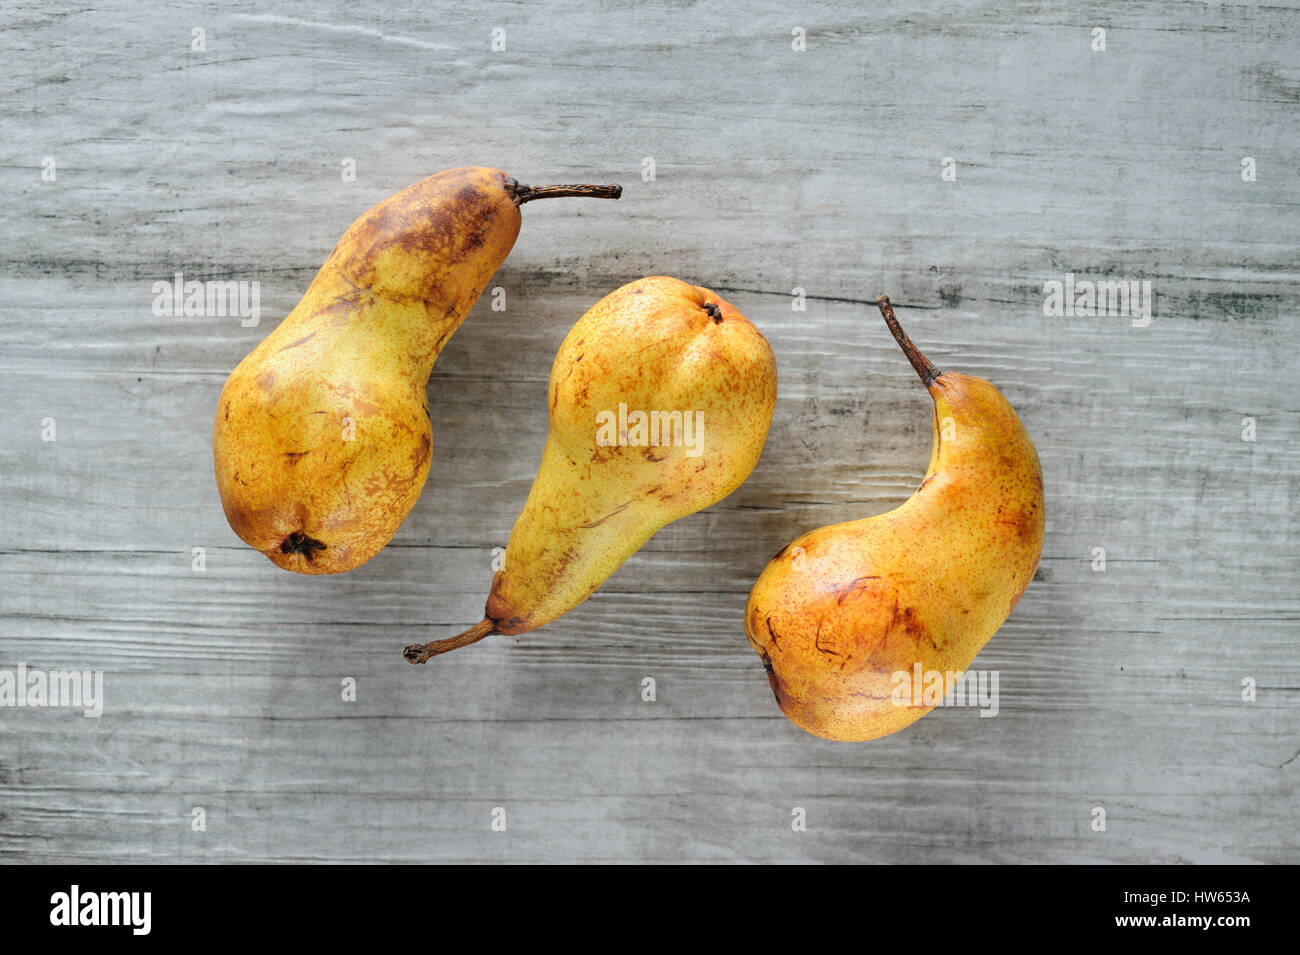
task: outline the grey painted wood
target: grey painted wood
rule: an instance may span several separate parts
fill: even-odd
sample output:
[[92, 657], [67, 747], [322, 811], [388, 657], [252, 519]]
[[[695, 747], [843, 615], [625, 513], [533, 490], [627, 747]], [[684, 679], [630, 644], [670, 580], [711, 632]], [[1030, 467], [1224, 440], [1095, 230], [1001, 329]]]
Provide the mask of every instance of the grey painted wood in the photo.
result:
[[[273, 15], [253, 6], [7, 4], [3, 16], [0, 452], [0, 668], [102, 669], [107, 701], [99, 720], [60, 709], [0, 709], [0, 857], [6, 860], [1295, 862], [1299, 742], [1295, 512], [1300, 498], [1300, 412], [1297, 408], [1296, 5], [1174, 4], [827, 4], [815, 7], [616, 3], [591, 10], [487, 2], [468, 15], [427, 3], [378, 12], [335, 2]], [[241, 544], [224, 522], [210, 469], [210, 419], [224, 376], [294, 304], [341, 231], [367, 205], [435, 170], [462, 164], [500, 165], [525, 181], [623, 181], [619, 205], [573, 201], [530, 205], [519, 244], [495, 281], [509, 293], [505, 313], [481, 303], [439, 359], [429, 390], [436, 448], [427, 490], [391, 547], [354, 574], [323, 580], [287, 575]], [[872, 744], [830, 744], [805, 735], [781, 717], [741, 626], [747, 589], [772, 553], [805, 528], [889, 510], [911, 493], [928, 460], [928, 402], [868, 302], [883, 291], [935, 362], [993, 379], [1019, 408], [1043, 458], [1050, 519], [1039, 578], [975, 665], [1000, 672], [1000, 715], [941, 708], [905, 732]], [[489, 641], [418, 670], [400, 660], [404, 644], [448, 634], [478, 619], [491, 570], [541, 455], [548, 365], [568, 326], [605, 291], [656, 272], [719, 289], [765, 331], [778, 355], [781, 397], [765, 454], [750, 482], [724, 503], [662, 531], [588, 603], [540, 633]], [[1152, 281], [1154, 320], [1043, 316], [1043, 283], [1066, 276]], [[154, 316], [152, 283], [185, 276], [260, 282], [263, 319]], [[792, 808], [807, 810], [807, 832], [791, 831]], [[507, 831], [490, 830], [492, 808], [506, 808]], [[657, 702], [640, 701], [645, 676], [657, 680]], [[192, 808], [206, 808], [207, 831], [191, 831]], [[1090, 49], [1095, 26], [1108, 28], [1105, 52]], [[206, 29], [206, 51], [190, 50], [192, 27]], [[1242, 157], [1254, 157], [1258, 181], [1242, 181]], [[793, 28], [807, 29], [807, 51], [791, 50]], [[791, 310], [794, 286], [809, 294], [807, 311]]]

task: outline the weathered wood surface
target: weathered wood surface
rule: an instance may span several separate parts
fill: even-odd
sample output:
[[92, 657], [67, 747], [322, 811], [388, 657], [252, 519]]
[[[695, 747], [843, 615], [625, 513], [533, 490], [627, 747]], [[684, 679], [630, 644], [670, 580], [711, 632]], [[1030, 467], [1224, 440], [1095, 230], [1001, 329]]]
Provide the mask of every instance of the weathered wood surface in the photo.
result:
[[[599, 7], [410, 4], [386, 13], [336, 2], [274, 16], [252, 6], [6, 4], [2, 17], [4, 227], [0, 266], [1, 667], [103, 669], [107, 708], [99, 720], [57, 709], [0, 709], [0, 857], [7, 860], [1296, 862], [1300, 671], [1295, 514], [1300, 501], [1296, 187], [1299, 9], [1293, 4], [1009, 4], [755, 6], [613, 3]], [[509, 293], [505, 313], [481, 303], [441, 357], [429, 389], [436, 450], [427, 490], [391, 547], [352, 575], [320, 580], [285, 574], [241, 544], [224, 522], [210, 467], [210, 419], [224, 376], [292, 306], [345, 226], [369, 204], [426, 174], [465, 163], [499, 165], [526, 181], [623, 181], [620, 204], [567, 201], [527, 207], [522, 237], [495, 282]], [[1050, 520], [1039, 578], [975, 665], [1000, 672], [1001, 714], [941, 708], [905, 732], [873, 744], [831, 744], [803, 734], [781, 717], [741, 626], [747, 590], [769, 556], [805, 528], [888, 510], [912, 492], [929, 456], [929, 403], [868, 302], [884, 291], [935, 362], [993, 379], [1020, 409], [1044, 463]], [[494, 546], [502, 545], [541, 455], [548, 365], [569, 324], [607, 290], [647, 273], [670, 273], [722, 291], [767, 333], [779, 357], [780, 402], [765, 454], [751, 480], [727, 501], [662, 531], [589, 602], [542, 632], [494, 639], [420, 669], [401, 661], [404, 644], [448, 634], [479, 618]], [[1154, 282], [1154, 319], [1044, 317], [1042, 284], [1067, 274]], [[154, 316], [152, 284], [174, 275], [261, 282], [263, 320]], [[639, 699], [644, 676], [657, 679], [657, 703]], [[1089, 49], [1094, 26], [1108, 28], [1106, 51]], [[807, 312], [791, 311], [794, 286], [810, 295]], [[792, 808], [807, 810], [807, 832], [791, 831]], [[343, 678], [357, 679], [357, 702], [341, 701]], [[190, 50], [192, 27], [205, 28], [207, 51]], [[206, 572], [191, 571], [193, 547], [206, 547]], [[194, 806], [207, 808], [206, 832], [189, 826]], [[791, 50], [793, 28], [807, 29], [807, 52]], [[507, 832], [489, 828], [496, 806], [507, 809]], [[491, 51], [492, 28], [506, 29], [507, 50]]]

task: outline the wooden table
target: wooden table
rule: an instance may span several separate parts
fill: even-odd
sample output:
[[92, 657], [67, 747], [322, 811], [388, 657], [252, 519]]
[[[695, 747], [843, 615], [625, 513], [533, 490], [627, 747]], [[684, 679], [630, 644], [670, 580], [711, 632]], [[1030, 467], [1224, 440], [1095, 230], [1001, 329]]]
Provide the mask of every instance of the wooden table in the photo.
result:
[[[478, 5], [471, 16], [422, 3], [384, 14], [336, 1], [272, 16], [253, 6], [9, 4], [1, 15], [5, 215], [0, 284], [1, 667], [103, 671], [103, 717], [55, 708], [0, 709], [0, 857], [14, 861], [447, 861], [1300, 862], [1296, 508], [1300, 505], [1296, 246], [1300, 10], [1293, 4], [860, 5], [843, 1], [798, 11], [773, 1], [740, 13], [684, 4]], [[211, 470], [210, 424], [223, 378], [295, 303], [344, 228], [370, 204], [433, 171], [470, 164], [502, 166], [525, 182], [622, 181], [620, 204], [562, 200], [527, 207], [520, 242], [492, 284], [507, 289], [505, 312], [484, 298], [445, 350], [428, 389], [436, 448], [426, 492], [392, 544], [368, 565], [338, 578], [283, 573], [239, 541], [224, 521]], [[819, 741], [783, 719], [741, 625], [746, 593], [771, 554], [807, 528], [887, 511], [911, 494], [929, 459], [929, 402], [870, 303], [884, 291], [935, 363], [992, 379], [1018, 407], [1043, 459], [1049, 518], [1037, 581], [974, 665], [1000, 673], [999, 716], [944, 707], [895, 737], [861, 745]], [[609, 289], [660, 272], [717, 289], [765, 331], [778, 356], [781, 395], [765, 453], [750, 481], [723, 503], [663, 530], [587, 603], [544, 631], [486, 642], [419, 669], [401, 661], [402, 646], [454, 633], [479, 618], [493, 560], [525, 498], [542, 449], [549, 364], [571, 322]], [[1067, 278], [1152, 282], [1153, 319], [1044, 315], [1044, 284]], [[259, 282], [262, 319], [154, 314], [154, 282], [185, 279]]]

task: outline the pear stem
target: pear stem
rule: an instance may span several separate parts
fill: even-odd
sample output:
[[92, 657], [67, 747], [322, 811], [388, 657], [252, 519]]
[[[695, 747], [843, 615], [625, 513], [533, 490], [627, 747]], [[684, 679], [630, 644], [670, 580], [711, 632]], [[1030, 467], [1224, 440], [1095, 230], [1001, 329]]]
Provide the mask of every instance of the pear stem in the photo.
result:
[[514, 199], [517, 206], [537, 199], [561, 197], [583, 197], [617, 199], [621, 197], [622, 189], [621, 185], [553, 185], [534, 187], [515, 183], [513, 187]]
[[914, 369], [927, 387], [942, 374], [914, 344], [903, 330], [895, 315], [889, 299], [885, 294], [877, 298], [876, 303], [893, 336], [898, 343]]
[[475, 643], [496, 632], [495, 622], [485, 617], [484, 619], [457, 636], [431, 642], [424, 645], [412, 645], [405, 648], [403, 656], [410, 664], [422, 664], [427, 662], [429, 658]]

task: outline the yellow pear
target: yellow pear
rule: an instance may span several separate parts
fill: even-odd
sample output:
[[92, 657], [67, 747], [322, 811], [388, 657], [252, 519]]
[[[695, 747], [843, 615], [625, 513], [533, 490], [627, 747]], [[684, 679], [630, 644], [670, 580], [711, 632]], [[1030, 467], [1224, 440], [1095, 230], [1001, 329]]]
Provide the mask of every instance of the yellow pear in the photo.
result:
[[933, 453], [924, 480], [906, 503], [882, 515], [816, 529], [794, 540], [768, 564], [751, 591], [744, 618], [748, 640], [761, 657], [782, 712], [801, 729], [830, 740], [865, 740], [886, 736], [915, 722], [943, 698], [914, 691], [923, 684], [914, 675], [945, 674], [943, 686], [966, 668], [1011, 612], [1033, 576], [1041, 554], [1044, 531], [1043, 485], [1037, 453], [1015, 410], [995, 386], [983, 379], [934, 368], [902, 331], [886, 296], [877, 301], [889, 328], [934, 399]]
[[483, 620], [459, 636], [406, 649], [406, 659], [416, 664], [494, 633], [517, 635], [545, 625], [582, 603], [662, 526], [720, 501], [743, 483], [760, 457], [774, 409], [777, 387], [774, 355], [766, 339], [738, 310], [712, 292], [669, 277], [655, 276], [627, 284], [599, 301], [571, 329], [556, 355], [549, 382], [549, 431], [536, 479], [508, 540], [503, 567], [494, 577]]
[[309, 574], [346, 572], [370, 559], [390, 541], [419, 496], [429, 469], [433, 441], [425, 390], [434, 362], [511, 249], [521, 227], [520, 205], [533, 199], [573, 195], [618, 198], [619, 186], [522, 186], [499, 169], [463, 168], [437, 173], [384, 200], [357, 219], [343, 235], [296, 307], [232, 372], [221, 394], [214, 423], [213, 450], [218, 490], [229, 524], [245, 542], [285, 569]]

